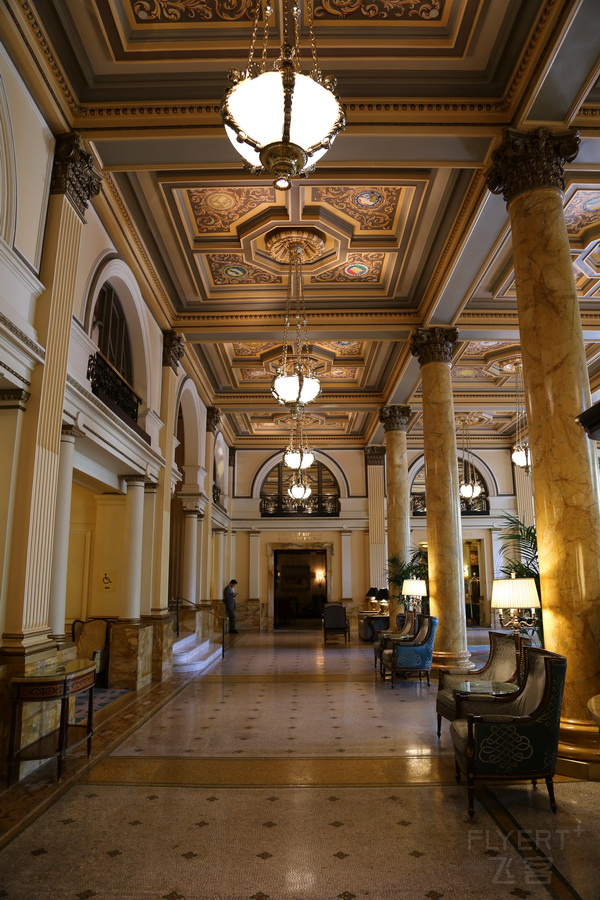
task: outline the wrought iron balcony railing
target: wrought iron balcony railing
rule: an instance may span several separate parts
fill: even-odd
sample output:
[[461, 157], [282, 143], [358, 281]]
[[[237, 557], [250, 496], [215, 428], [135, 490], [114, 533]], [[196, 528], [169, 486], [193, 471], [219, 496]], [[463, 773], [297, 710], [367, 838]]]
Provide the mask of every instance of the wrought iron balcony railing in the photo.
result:
[[[484, 516], [490, 513], [489, 500], [487, 496], [481, 496], [475, 499], [468, 500], [464, 498], [460, 497], [461, 516]], [[411, 514], [416, 517], [426, 516], [426, 498], [425, 494], [413, 494], [411, 497]]]
[[90, 356], [88, 361], [87, 376], [91, 383], [92, 393], [97, 397], [147, 442], [150, 443], [150, 437], [137, 423], [139, 408], [141, 399], [117, 371], [99, 351]]
[[317, 517], [337, 517], [340, 513], [339, 495], [311, 495], [307, 500], [296, 500], [291, 498], [286, 494], [267, 494], [261, 496], [260, 505], [261, 516], [266, 517], [308, 516]]

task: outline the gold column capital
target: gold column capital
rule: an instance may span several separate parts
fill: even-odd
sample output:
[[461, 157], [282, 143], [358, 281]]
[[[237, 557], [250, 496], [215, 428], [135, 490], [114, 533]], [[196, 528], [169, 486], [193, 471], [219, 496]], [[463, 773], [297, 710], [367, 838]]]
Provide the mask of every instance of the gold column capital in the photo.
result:
[[410, 406], [404, 405], [383, 406], [380, 411], [379, 421], [383, 424], [385, 434], [389, 431], [406, 431], [411, 411]]
[[179, 361], [184, 354], [184, 344], [182, 336], [173, 330], [163, 331], [163, 345], [162, 364], [164, 368], [170, 366], [177, 374], [179, 365]]
[[485, 174], [487, 185], [490, 191], [495, 194], [502, 194], [507, 205], [518, 194], [534, 188], [556, 188], [562, 193], [565, 187], [564, 176], [564, 164], [573, 161], [578, 153], [580, 140], [579, 133], [572, 129], [561, 132], [552, 132], [544, 127], [529, 131], [523, 131], [511, 128], [504, 129], [502, 143], [492, 154], [492, 164]]
[[94, 168], [92, 155], [85, 151], [82, 140], [79, 134], [74, 132], [58, 136], [56, 142], [54, 160], [51, 178], [50, 193], [55, 194], [64, 194], [69, 200], [83, 221], [85, 211], [92, 197], [100, 193], [101, 176]]
[[365, 458], [367, 466], [383, 466], [385, 458], [385, 446], [375, 445], [373, 446], [364, 447]]
[[458, 338], [459, 332], [457, 328], [435, 327], [428, 328], [418, 328], [412, 338], [411, 345], [411, 354], [417, 358], [421, 367], [431, 362], [442, 362], [450, 364], [452, 362], [454, 345]]
[[215, 435], [221, 418], [221, 412], [220, 408], [211, 406], [207, 408], [207, 431]]

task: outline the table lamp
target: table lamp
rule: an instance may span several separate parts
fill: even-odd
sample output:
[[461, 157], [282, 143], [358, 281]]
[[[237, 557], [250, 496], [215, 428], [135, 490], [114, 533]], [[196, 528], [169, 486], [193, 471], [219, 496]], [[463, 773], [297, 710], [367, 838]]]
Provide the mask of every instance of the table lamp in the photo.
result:
[[370, 605], [370, 608], [373, 612], [377, 607], [377, 598], [379, 590], [377, 587], [370, 587], [366, 594], [366, 598]]
[[383, 614], [387, 614], [389, 607], [389, 589], [385, 588], [379, 590], [377, 596], [377, 600], [379, 604], [379, 612]]
[[421, 579], [404, 579], [401, 593], [408, 598], [407, 604], [409, 609], [419, 612], [421, 611], [421, 599], [427, 595], [427, 586], [425, 580]]
[[[534, 628], [538, 622], [535, 610], [541, 606], [534, 578], [516, 578], [513, 572], [510, 578], [502, 579], [494, 579], [492, 589], [491, 607], [500, 610], [499, 617], [501, 627], [512, 627], [515, 635], [519, 635], [525, 628]], [[518, 610], [533, 609], [531, 621], [519, 617]], [[505, 622], [502, 610], [510, 610], [510, 617]]]

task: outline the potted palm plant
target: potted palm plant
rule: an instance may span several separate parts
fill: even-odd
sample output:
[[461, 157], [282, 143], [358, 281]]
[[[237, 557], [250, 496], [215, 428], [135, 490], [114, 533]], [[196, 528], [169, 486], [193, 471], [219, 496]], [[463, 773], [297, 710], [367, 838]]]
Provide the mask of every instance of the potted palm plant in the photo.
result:
[[[542, 600], [540, 581], [536, 526], [532, 525], [528, 526], [517, 516], [507, 513], [502, 513], [501, 519], [505, 527], [503, 534], [503, 542], [500, 549], [505, 562], [500, 569], [501, 573], [507, 577], [511, 577], [514, 571], [516, 578], [534, 578], [541, 606]], [[542, 616], [541, 612], [534, 629], [530, 629], [530, 633], [536, 632], [541, 646], [544, 647], [544, 640]], [[519, 558], [514, 558], [517, 553]]]
[[[394, 587], [399, 604], [404, 605], [402, 590], [403, 582], [407, 579], [421, 579], [427, 582], [428, 577], [427, 556], [427, 551], [420, 548], [412, 548], [410, 558], [406, 560], [398, 555], [393, 555], [388, 558], [387, 578], [389, 585]], [[429, 600], [426, 596], [422, 602], [422, 609], [424, 614], [429, 614]]]

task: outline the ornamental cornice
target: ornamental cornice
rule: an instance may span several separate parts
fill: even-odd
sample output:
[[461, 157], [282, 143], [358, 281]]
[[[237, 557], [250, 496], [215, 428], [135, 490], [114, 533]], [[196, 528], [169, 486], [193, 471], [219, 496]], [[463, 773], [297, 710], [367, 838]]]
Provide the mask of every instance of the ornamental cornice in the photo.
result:
[[15, 403], [17, 408], [24, 409], [26, 402], [30, 399], [30, 394], [28, 391], [17, 388], [8, 388], [4, 389], [0, 389], [0, 408], [14, 408]]
[[38, 360], [43, 361], [45, 358], [45, 349], [40, 345], [34, 341], [0, 311], [0, 325], [12, 334], [34, 354]]
[[385, 433], [393, 431], [401, 431], [406, 432], [411, 411], [410, 405], [393, 405], [391, 406], [385, 406], [380, 409], [379, 421], [383, 424]]
[[365, 459], [367, 466], [383, 466], [385, 461], [385, 453], [386, 455], [385, 447], [380, 445], [375, 445], [364, 448]]
[[562, 193], [565, 187], [564, 174], [564, 164], [573, 161], [577, 155], [580, 141], [579, 135], [574, 129], [555, 133], [544, 127], [529, 131], [523, 131], [511, 128], [504, 129], [502, 142], [492, 155], [492, 164], [485, 174], [487, 185], [492, 194], [501, 194], [508, 205], [516, 195], [537, 188], [555, 188]]
[[178, 372], [179, 364], [179, 360], [184, 356], [184, 342], [182, 336], [173, 330], [163, 331], [163, 340], [162, 363], [162, 367], [171, 367], [176, 374]]
[[76, 132], [70, 133], [57, 137], [50, 186], [50, 194], [64, 194], [70, 201], [82, 219], [92, 197], [100, 193], [101, 176], [94, 168], [92, 155], [85, 151], [81, 138]]
[[411, 354], [418, 358], [419, 364], [423, 366], [432, 362], [440, 362], [449, 364], [452, 362], [454, 346], [458, 338], [459, 333], [457, 328], [432, 327], [428, 328], [421, 328], [416, 331], [411, 341]]

